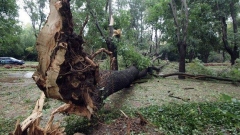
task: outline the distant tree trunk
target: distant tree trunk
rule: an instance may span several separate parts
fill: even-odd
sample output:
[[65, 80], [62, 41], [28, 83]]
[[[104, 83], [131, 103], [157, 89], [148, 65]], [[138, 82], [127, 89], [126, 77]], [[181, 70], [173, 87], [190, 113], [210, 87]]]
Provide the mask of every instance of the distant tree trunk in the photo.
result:
[[140, 42], [142, 46], [143, 44], [143, 13], [141, 11], [140, 15], [140, 19], [141, 23], [140, 28], [141, 26], [140, 31]]
[[223, 58], [223, 62], [225, 62], [226, 58], [224, 49], [222, 53]]
[[155, 44], [156, 50], [155, 51], [155, 55], [158, 55], [159, 51], [158, 53], [159, 49], [158, 42], [158, 37], [157, 28], [155, 28]]
[[194, 50], [192, 48], [190, 51], [189, 58], [189, 62], [193, 62], [192, 61], [195, 56], [194, 55]]
[[207, 50], [206, 52], [202, 54], [202, 61], [205, 63], [209, 62], [208, 61], [209, 53]]
[[149, 47], [150, 45], [149, 49], [149, 53], [151, 56], [152, 52], [152, 49], [153, 45], [152, 47], [153, 38], [153, 34], [154, 28], [152, 26], [151, 34], [149, 40]]
[[152, 45], [150, 44], [149, 51], [150, 55], [152, 52]]

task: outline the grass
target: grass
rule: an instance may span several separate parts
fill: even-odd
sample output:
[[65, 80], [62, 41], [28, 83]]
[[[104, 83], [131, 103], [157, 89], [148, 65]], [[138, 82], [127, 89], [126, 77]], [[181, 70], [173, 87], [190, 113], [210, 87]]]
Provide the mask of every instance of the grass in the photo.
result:
[[167, 134], [240, 134], [240, 122], [239, 124], [240, 116], [240, 108], [239, 103], [222, 102], [204, 102], [206, 103], [201, 103], [179, 104], [174, 104], [161, 106], [151, 106], [141, 109], [142, 114], [148, 119], [162, 131]]
[[[95, 131], [94, 125], [100, 122], [108, 125], [114, 123], [119, 117], [124, 115], [118, 110], [121, 109], [130, 117], [137, 117], [134, 112], [139, 112], [160, 131], [166, 134], [240, 134], [240, 104], [238, 100], [227, 96], [227, 94], [239, 99], [240, 96], [238, 87], [230, 83], [222, 82], [202, 81], [189, 79], [181, 80], [173, 78], [159, 79], [161, 78], [153, 78], [144, 83], [133, 85], [135, 86], [116, 93], [106, 100], [106, 104], [108, 107], [99, 110], [92, 121], [74, 115], [54, 117], [61, 120], [64, 117], [63, 125], [66, 129], [67, 134], [72, 134], [77, 132], [86, 133], [94, 129]], [[24, 120], [31, 113], [36, 101], [39, 97], [39, 90], [31, 79], [22, 78], [9, 83], [0, 82], [0, 99], [2, 106], [0, 104], [0, 134], [3, 135], [7, 134], [13, 130], [17, 119]], [[46, 121], [49, 116], [50, 112], [61, 104], [55, 100], [48, 100], [43, 109], [44, 114], [43, 119]], [[164, 69], [164, 73], [171, 73], [178, 69], [175, 63], [171, 63]], [[8, 73], [13, 72], [9, 69], [3, 69], [7, 72], [0, 72], [0, 79], [6, 78], [15, 79], [8, 76]], [[175, 98], [169, 97], [170, 92], [175, 96], [183, 98], [189, 98], [190, 100], [186, 102]], [[220, 94], [221, 96], [223, 100], [218, 99]], [[26, 73], [24, 72], [16, 72], [17, 73]], [[30, 65], [35, 63], [29, 63]], [[220, 93], [225, 93], [225, 95]]]
[[16, 125], [17, 120], [20, 120], [21, 121], [25, 119], [25, 117], [21, 116], [19, 116], [14, 118], [8, 119], [10, 118], [5, 118], [1, 116], [0, 117], [0, 134], [3, 135], [7, 135], [12, 131], [13, 131], [15, 123]]
[[[147, 107], [138, 109], [133, 109], [125, 108], [124, 112], [132, 117], [136, 117], [134, 112], [139, 112], [152, 124], [160, 131], [165, 134], [200, 134], [239, 134], [240, 132], [240, 101], [239, 101], [228, 96], [223, 94], [222, 96], [224, 100], [221, 100], [213, 102], [190, 103], [182, 104], [178, 104], [176, 103], [172, 104], [168, 104], [160, 106], [155, 105], [151, 105]], [[72, 115], [65, 118], [65, 126], [67, 134], [72, 134], [78, 132], [84, 133], [88, 133], [96, 123], [96, 119], [90, 122], [86, 119]], [[118, 109], [114, 109], [109, 112], [105, 112], [104, 110], [99, 111], [97, 115], [98, 117], [97, 121], [101, 121], [104, 123], [109, 124], [122, 115]]]

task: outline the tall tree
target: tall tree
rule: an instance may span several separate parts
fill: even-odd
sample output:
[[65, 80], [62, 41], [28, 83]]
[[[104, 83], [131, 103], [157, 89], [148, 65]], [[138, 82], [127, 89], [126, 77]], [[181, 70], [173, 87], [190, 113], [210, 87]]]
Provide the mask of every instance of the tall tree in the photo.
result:
[[233, 30], [234, 35], [233, 40], [233, 46], [231, 58], [231, 63], [232, 65], [235, 64], [235, 60], [238, 58], [239, 58], [239, 48], [240, 48], [237, 41], [238, 28], [237, 21], [237, 7], [236, 7], [238, 4], [239, 0], [231, 0], [230, 4], [229, 5], [231, 17], [232, 18]]
[[37, 59], [37, 54], [36, 50], [34, 46], [36, 38], [35, 38], [33, 29], [31, 25], [29, 24], [26, 25], [22, 27], [22, 31], [20, 35], [20, 40], [21, 38], [20, 42], [23, 49], [24, 47], [24, 54], [23, 56], [25, 60], [29, 60], [33, 61], [32, 60], [36, 61]]
[[[156, 0], [150, 0], [145, 2], [147, 7], [145, 21], [146, 19], [146, 24], [150, 27], [152, 27], [152, 31], [153, 31], [150, 39], [152, 40], [150, 41], [154, 41], [154, 40], [155, 39], [155, 48], [154, 47], [155, 52], [153, 53], [158, 54], [159, 52], [160, 46], [160, 42], [164, 41], [163, 40], [162, 36], [165, 35], [166, 35], [166, 29], [165, 31], [166, 23], [168, 18], [166, 17], [169, 13], [168, 10], [169, 12], [168, 6], [168, 2], [164, 0], [160, 1]], [[153, 35], [156, 35], [154, 36], [155, 38], [153, 39], [153, 37], [152, 39]], [[169, 33], [168, 35], [170, 35]]]
[[[178, 49], [179, 53], [179, 72], [185, 72], [185, 63], [186, 51], [187, 43], [186, 44], [187, 37], [188, 21], [188, 6], [186, 0], [181, 0], [181, 4], [180, 2], [182, 9], [181, 7], [179, 12], [179, 5], [176, 4], [175, 0], [171, 0], [170, 2], [170, 6], [172, 10], [172, 13], [176, 30], [177, 42]], [[185, 77], [184, 76], [180, 76], [177, 78], [181, 79], [185, 79]], [[179, 13], [181, 14], [178, 14]], [[179, 23], [180, 22], [182, 23]]]
[[46, 4], [47, 0], [23, 0], [24, 2], [24, 8], [26, 12], [29, 16], [31, 20], [32, 25], [34, 32], [35, 37], [37, 38], [39, 32], [42, 27], [44, 22], [45, 22], [46, 18], [46, 16], [44, 12], [45, 8], [46, 8]]
[[[222, 39], [225, 50], [227, 51], [231, 58], [231, 63], [232, 65], [235, 64], [235, 60], [239, 57], [239, 47], [237, 43], [237, 39], [236, 36], [238, 31], [237, 26], [237, 19], [236, 21], [237, 14], [236, 10], [237, 12], [236, 3], [237, 5], [239, 1], [237, 0], [228, 0], [224, 1], [216, 1], [215, 4], [218, 11], [218, 13], [219, 19], [221, 23], [221, 27]], [[230, 44], [228, 36], [229, 35], [227, 29], [227, 20], [229, 16], [231, 16], [233, 25], [233, 31], [234, 35], [233, 40], [233, 45]]]
[[188, 41], [187, 39], [188, 46], [187, 51], [189, 61], [195, 57], [197, 57], [204, 62], [207, 62], [211, 51], [216, 50], [220, 50], [218, 49], [219, 45], [219, 38], [217, 34], [218, 30], [218, 22], [214, 17], [214, 12], [211, 7], [213, 5], [211, 5], [201, 0], [197, 1], [195, 0], [191, 0], [189, 4], [189, 9], [190, 7], [189, 14], [189, 20], [192, 20], [189, 24]]

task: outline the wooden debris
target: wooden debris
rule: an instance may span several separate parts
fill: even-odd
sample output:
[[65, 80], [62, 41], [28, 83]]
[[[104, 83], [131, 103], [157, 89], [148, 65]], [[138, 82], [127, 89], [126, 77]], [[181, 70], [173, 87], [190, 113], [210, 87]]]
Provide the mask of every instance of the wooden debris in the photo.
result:
[[59, 123], [55, 124], [52, 123], [54, 117], [52, 114], [51, 117], [45, 128], [45, 129], [40, 127], [40, 122], [42, 114], [43, 105], [44, 105], [45, 96], [43, 92], [42, 91], [40, 99], [37, 100], [35, 107], [31, 115], [21, 123], [20, 124], [19, 119], [17, 122], [14, 131], [9, 135], [64, 135], [64, 128], [60, 128], [60, 124]]

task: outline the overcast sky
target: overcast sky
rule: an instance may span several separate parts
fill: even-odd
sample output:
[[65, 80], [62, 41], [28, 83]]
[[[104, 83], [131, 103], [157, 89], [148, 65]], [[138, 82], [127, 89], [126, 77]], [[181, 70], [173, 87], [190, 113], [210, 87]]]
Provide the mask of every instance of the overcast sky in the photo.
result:
[[[20, 22], [22, 22], [24, 24], [31, 23], [30, 17], [28, 15], [23, 8], [23, 0], [17, 0], [17, 4], [18, 4], [20, 8], [18, 12], [19, 12], [19, 18]], [[113, 3], [115, 3], [115, 0], [113, 0]]]
[[30, 17], [28, 15], [23, 8], [23, 1], [22, 0], [18, 0], [17, 3], [20, 7], [19, 12], [19, 19], [22, 23], [23, 21], [23, 24], [31, 23]]

